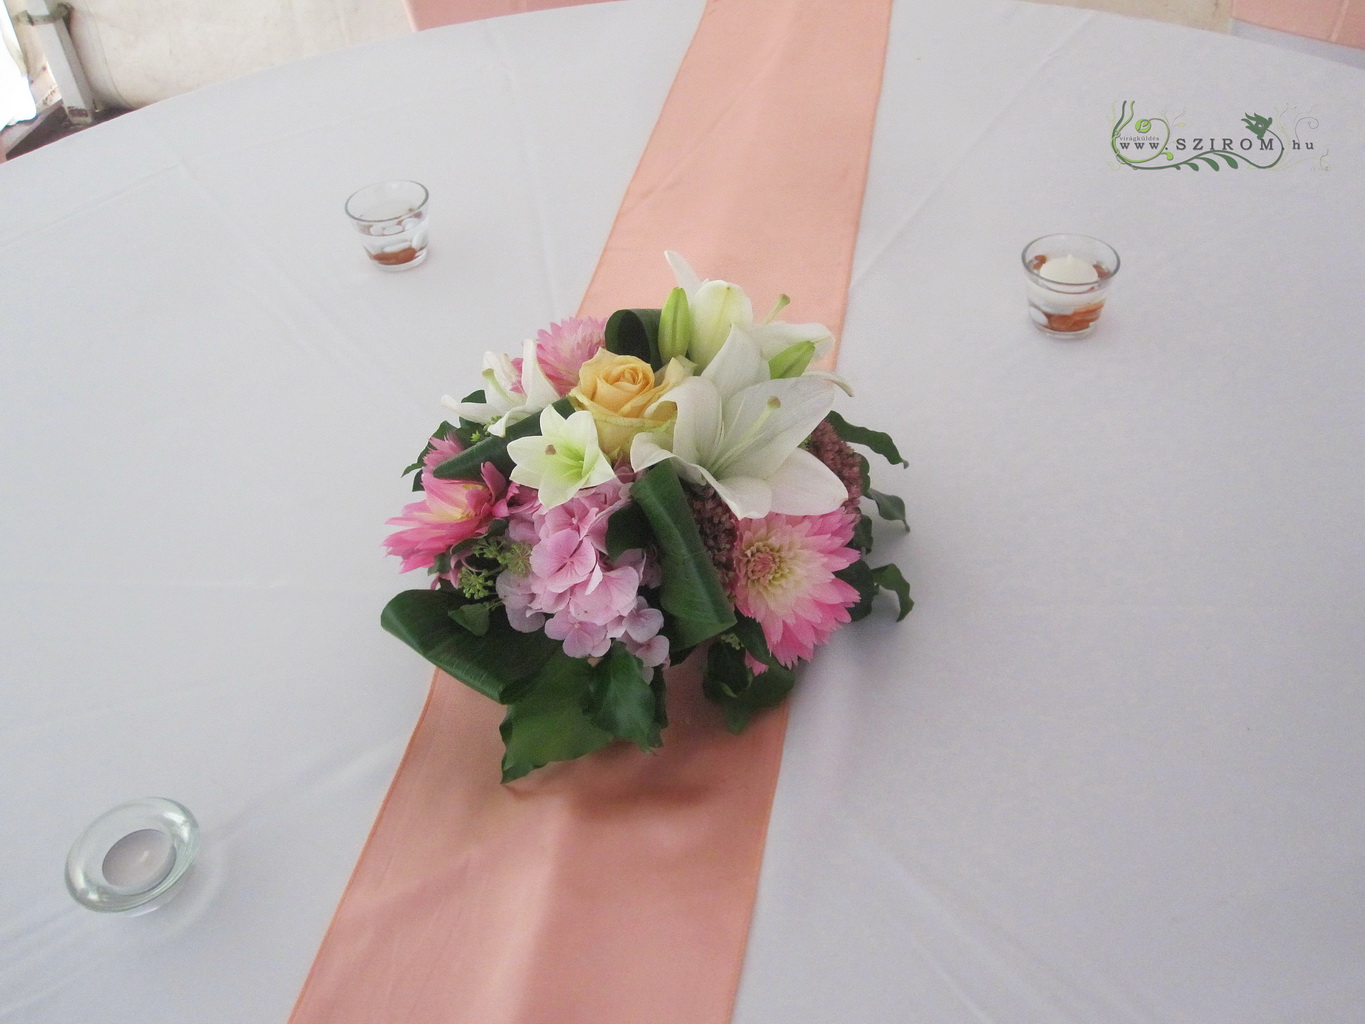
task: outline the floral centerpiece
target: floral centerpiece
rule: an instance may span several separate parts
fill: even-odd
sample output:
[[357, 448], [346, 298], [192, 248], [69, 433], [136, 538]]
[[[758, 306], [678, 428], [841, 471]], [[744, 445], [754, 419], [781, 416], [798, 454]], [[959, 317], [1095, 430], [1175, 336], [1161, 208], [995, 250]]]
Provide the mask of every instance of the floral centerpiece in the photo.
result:
[[577, 318], [555, 323], [524, 343], [520, 357], [490, 353], [484, 358], [483, 388], [461, 400], [442, 398], [455, 420], [443, 422], [409, 471], [423, 496], [388, 522], [397, 528], [384, 543], [406, 571], [427, 569], [431, 585], [398, 594], [384, 609], [382, 625], [441, 669], [508, 708], [502, 725], [504, 783], [551, 762], [579, 757], [619, 738], [650, 751], [660, 745], [666, 721], [664, 668], [704, 646], [703, 691], [738, 732], [757, 710], [779, 704], [794, 686], [796, 669], [840, 626], [868, 615], [878, 591], [893, 593], [902, 619], [912, 607], [907, 583], [896, 565], [871, 566], [872, 520], [861, 509], [866, 500], [882, 518], [906, 525], [901, 499], [870, 488], [868, 461], [852, 444], [905, 465], [888, 435], [853, 426], [832, 409], [846, 382], [812, 365], [834, 342], [826, 327], [779, 322], [785, 295], [766, 319], [756, 322], [745, 291], [727, 281], [701, 281], [679, 255], [667, 253], [679, 283], [660, 309], [620, 310], [607, 319]]

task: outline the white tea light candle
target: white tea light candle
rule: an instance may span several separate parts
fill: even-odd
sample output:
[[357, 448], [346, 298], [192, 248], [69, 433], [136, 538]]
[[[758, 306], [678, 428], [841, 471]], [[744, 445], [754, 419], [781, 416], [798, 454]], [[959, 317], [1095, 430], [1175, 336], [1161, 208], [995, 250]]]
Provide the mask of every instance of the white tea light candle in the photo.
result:
[[102, 871], [108, 890], [120, 895], [130, 895], [150, 890], [163, 881], [174, 865], [175, 855], [172, 840], [168, 834], [158, 829], [139, 829], [121, 837], [109, 849], [102, 860]]
[[199, 848], [199, 826], [193, 815], [182, 805], [169, 799], [152, 797], [128, 802], [106, 812], [86, 827], [73, 844], [66, 861], [66, 885], [73, 898], [87, 909], [110, 914], [140, 913], [163, 904], [176, 893], [194, 862]]
[[1094, 284], [1099, 281], [1099, 276], [1093, 264], [1088, 263], [1071, 254], [1047, 259], [1039, 269], [1039, 276], [1051, 282], [1072, 285]]
[[1097, 239], [1077, 234], [1059, 234], [1041, 237], [1028, 244], [1022, 254], [1030, 319], [1039, 329], [1052, 336], [1076, 337], [1088, 334], [1102, 312], [1108, 287], [1119, 266], [1118, 254], [1112, 247]]

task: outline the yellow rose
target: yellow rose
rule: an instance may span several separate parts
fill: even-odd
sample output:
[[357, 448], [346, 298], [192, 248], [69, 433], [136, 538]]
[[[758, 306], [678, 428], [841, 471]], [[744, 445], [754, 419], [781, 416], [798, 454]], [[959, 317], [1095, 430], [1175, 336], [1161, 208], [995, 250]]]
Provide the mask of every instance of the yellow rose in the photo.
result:
[[676, 359], [670, 360], [659, 379], [647, 362], [633, 356], [619, 355], [602, 350], [580, 367], [578, 385], [569, 394], [577, 408], [590, 411], [597, 428], [600, 448], [609, 459], [616, 460], [628, 451], [633, 437], [642, 431], [664, 429], [676, 415], [676, 406], [666, 404], [650, 413], [649, 408], [690, 375], [686, 367]]

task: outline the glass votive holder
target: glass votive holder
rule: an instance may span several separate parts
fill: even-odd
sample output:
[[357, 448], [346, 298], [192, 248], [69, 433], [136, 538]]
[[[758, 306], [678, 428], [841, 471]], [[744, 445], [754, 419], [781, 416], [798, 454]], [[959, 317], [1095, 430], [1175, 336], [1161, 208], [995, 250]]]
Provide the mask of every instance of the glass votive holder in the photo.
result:
[[1110, 245], [1096, 238], [1079, 234], [1051, 234], [1036, 239], [1023, 248], [1022, 259], [1025, 272], [1029, 316], [1032, 323], [1045, 333], [1058, 337], [1081, 337], [1091, 332], [1103, 309], [1107, 292], [1120, 266], [1119, 255]]
[[346, 202], [345, 210], [356, 230], [360, 233], [366, 254], [375, 265], [386, 271], [399, 271], [417, 266], [425, 259], [427, 247], [427, 212], [428, 190], [416, 181], [394, 180], [369, 185], [353, 193]]
[[199, 829], [196, 819], [182, 804], [163, 798], [146, 798], [119, 805], [97, 818], [81, 834], [70, 849], [66, 864], [66, 885], [73, 899], [90, 910], [109, 913], [141, 912], [162, 905], [174, 895], [195, 860], [199, 846]]

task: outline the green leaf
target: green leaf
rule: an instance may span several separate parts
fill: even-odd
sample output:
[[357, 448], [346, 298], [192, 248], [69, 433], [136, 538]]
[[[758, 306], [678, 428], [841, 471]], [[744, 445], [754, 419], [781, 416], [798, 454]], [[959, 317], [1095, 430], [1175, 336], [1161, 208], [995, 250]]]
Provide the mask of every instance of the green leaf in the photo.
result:
[[[489, 461], [505, 476], [511, 473], [514, 464], [507, 452], [508, 442], [516, 438], [535, 435], [540, 431], [540, 416], [536, 414], [525, 418], [510, 426], [503, 437], [490, 435], [454, 457], [435, 467], [434, 474], [439, 479], [454, 479], [481, 480], [482, 465]], [[563, 416], [567, 417], [575, 411], [571, 401], [566, 398], [553, 402], [553, 408]]]
[[606, 539], [608, 557], [614, 560], [627, 550], [645, 547], [654, 543], [654, 537], [647, 517], [638, 504], [633, 502], [624, 506], [609, 517]]
[[803, 341], [792, 344], [768, 360], [771, 379], [795, 378], [804, 373], [815, 354], [816, 346], [813, 341]]
[[865, 560], [860, 559], [844, 569], [836, 572], [835, 576], [852, 586], [859, 593], [859, 601], [848, 609], [851, 623], [866, 617], [871, 613], [874, 599], [879, 590], [871, 569]]
[[904, 619], [913, 608], [914, 603], [910, 596], [910, 588], [899, 568], [894, 564], [888, 564], [872, 570], [872, 576], [879, 589], [891, 591], [897, 595], [899, 606], [898, 622]]
[[703, 694], [721, 709], [729, 729], [736, 733], [741, 732], [756, 711], [778, 705], [787, 697], [795, 683], [795, 673], [773, 661], [759, 630], [758, 636], [764, 656], [758, 659], [771, 666], [757, 675], [745, 664], [744, 651], [723, 643], [711, 644], [703, 671]]
[[865, 494], [871, 489], [870, 464], [867, 458], [859, 453], [854, 452], [858, 461], [859, 471], [860, 488], [861, 492]]
[[851, 545], [854, 549], [865, 555], [871, 552], [874, 542], [871, 518], [863, 513], [854, 529]]
[[502, 782], [507, 783], [553, 761], [570, 760], [595, 751], [612, 740], [612, 735], [591, 723], [584, 711], [594, 669], [586, 660], [570, 658], [560, 650], [544, 667], [530, 690], [511, 704], [500, 728], [505, 748], [502, 766]]
[[831, 411], [826, 418], [834, 428], [838, 436], [848, 443], [863, 445], [886, 459], [892, 464], [909, 465], [899, 452], [894, 442], [888, 434], [850, 424], [838, 412]]
[[660, 362], [666, 364], [670, 359], [685, 357], [693, 336], [693, 326], [689, 303], [684, 289], [676, 286], [670, 294], [661, 312], [658, 340], [658, 351]]
[[670, 643], [678, 647], [691, 647], [729, 628], [735, 621], [734, 612], [698, 532], [676, 471], [669, 460], [653, 467], [632, 486], [631, 496], [644, 512], [658, 541], [663, 578], [660, 595], [661, 608], [671, 617]]
[[626, 309], [615, 311], [608, 320], [605, 330], [606, 348], [614, 354], [634, 356], [648, 363], [655, 370], [661, 369], [664, 361], [660, 358], [659, 339], [660, 324], [662, 311], [658, 309]]
[[446, 590], [411, 590], [398, 593], [384, 608], [380, 621], [384, 629], [404, 642], [437, 667], [486, 696], [505, 704], [518, 697], [554, 654], [563, 650], [560, 644], [541, 633], [519, 633], [508, 624], [505, 613], [491, 614], [488, 631], [477, 637], [453, 620], [452, 613], [469, 602], [457, 592]]
[[617, 737], [633, 742], [646, 753], [662, 743], [657, 694], [650, 683], [642, 674], [643, 667], [638, 657], [616, 642], [593, 670], [587, 708], [587, 718], [593, 725]]
[[887, 494], [868, 488], [865, 492], [865, 496], [872, 499], [876, 506], [879, 516], [886, 521], [900, 522], [908, 532], [910, 528], [906, 519], [906, 512], [904, 502], [901, 498], [895, 495]]
[[458, 606], [449, 612], [451, 618], [475, 636], [480, 637], [487, 635], [490, 624], [490, 609], [486, 603], [472, 603]]
[[655, 712], [655, 723], [661, 731], [668, 726], [668, 721], [666, 697], [666, 680], [662, 665], [654, 669], [650, 685], [656, 701]]
[[768, 665], [776, 665], [777, 663], [769, 648], [760, 623], [756, 620], [739, 614], [731, 632], [740, 643], [745, 651], [758, 660]]

